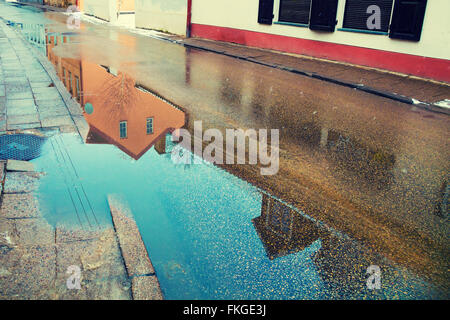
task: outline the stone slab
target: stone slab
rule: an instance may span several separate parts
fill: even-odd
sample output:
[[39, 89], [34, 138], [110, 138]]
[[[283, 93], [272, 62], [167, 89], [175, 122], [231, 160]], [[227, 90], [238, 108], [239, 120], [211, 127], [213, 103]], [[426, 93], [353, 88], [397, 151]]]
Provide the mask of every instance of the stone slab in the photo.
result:
[[155, 271], [151, 262], [137, 226], [128, 204], [119, 195], [108, 195], [108, 202], [113, 220], [114, 225], [119, 241], [122, 253], [129, 276], [131, 277], [139, 275], [154, 274]]
[[14, 219], [15, 229], [17, 233], [18, 238], [18, 242], [25, 245], [44, 244], [54, 244], [55, 236], [54, 229], [44, 218], [40, 217], [38, 218], [32, 218]]
[[6, 164], [7, 171], [12, 171], [31, 172], [35, 172], [33, 163], [28, 161], [12, 160], [7, 160], [7, 166]]
[[66, 116], [56, 116], [49, 118], [45, 118], [41, 119], [42, 128], [43, 127], [55, 127], [62, 126], [73, 125], [73, 121], [71, 117], [68, 115]]
[[31, 123], [36, 123], [40, 122], [39, 116], [37, 112], [34, 112], [36, 113], [21, 115], [9, 115], [7, 121], [8, 125], [24, 124]]
[[39, 122], [32, 122], [34, 123], [18, 124], [9, 124], [7, 125], [7, 129], [11, 131], [14, 130], [23, 130], [39, 128], [41, 127], [41, 123]]
[[143, 276], [141, 277], [136, 277], [132, 278], [132, 292], [134, 300], [164, 300], [160, 287], [159, 282], [156, 276]]
[[40, 174], [38, 173], [22, 172], [7, 172], [4, 187], [4, 193], [29, 193], [37, 190], [40, 176]]
[[29, 299], [52, 299], [54, 287], [56, 259], [55, 250], [53, 245], [35, 245], [31, 246], [16, 246], [6, 254], [0, 255], [0, 263], [4, 276], [0, 277], [0, 299], [12, 299], [16, 300]]
[[0, 217], [7, 218], [34, 218], [42, 216], [39, 209], [39, 204], [32, 194], [4, 194], [3, 196], [2, 205], [0, 209]]

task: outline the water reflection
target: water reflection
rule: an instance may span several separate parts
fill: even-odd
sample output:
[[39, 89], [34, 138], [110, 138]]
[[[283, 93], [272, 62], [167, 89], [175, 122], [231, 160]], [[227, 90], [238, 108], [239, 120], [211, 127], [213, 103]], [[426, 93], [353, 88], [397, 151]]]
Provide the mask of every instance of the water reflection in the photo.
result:
[[[150, 90], [137, 83], [132, 77], [109, 66], [98, 65], [82, 60], [67, 58], [59, 58], [52, 49], [59, 44], [57, 39], [63, 43], [67, 43], [70, 38], [66, 35], [57, 36], [49, 34], [48, 38], [47, 53], [48, 58], [54, 65], [60, 78], [73, 97], [85, 108], [84, 116], [90, 127], [86, 142], [92, 144], [113, 144], [131, 157], [137, 160], [159, 141], [165, 141], [166, 134], [185, 125], [185, 113], [178, 107], [153, 94]], [[89, 105], [89, 110], [85, 109]]]
[[[429, 128], [437, 125], [446, 133], [445, 121], [441, 119], [422, 119], [421, 115], [387, 103], [377, 104], [362, 94], [299, 78], [290, 74], [264, 70], [259, 67], [194, 50], [189, 50], [164, 44], [155, 46], [150, 40], [139, 41], [129, 50], [134, 72], [122, 72], [114, 68], [110, 62], [90, 63], [93, 59], [58, 58], [52, 46], [67, 43], [71, 35], [63, 35], [62, 39], [48, 41], [47, 54], [72, 95], [83, 105], [92, 104], [93, 112], [84, 114], [91, 127], [88, 144], [114, 144], [135, 159], [140, 159], [152, 145], [162, 155], [166, 150], [165, 133], [188, 122], [172, 105], [169, 110], [178, 120], [174, 123], [160, 119], [159, 108], [151, 109], [150, 105], [156, 104], [150, 92], [156, 91], [184, 106], [188, 106], [191, 120], [203, 120], [205, 130], [211, 127], [255, 127], [280, 128], [282, 135], [282, 169], [276, 178], [261, 181], [244, 170], [234, 172], [240, 177], [271, 190], [307, 212], [335, 223], [365, 239], [369, 238], [371, 244], [407, 265], [411, 256], [420, 267], [432, 265], [430, 257], [444, 259], [446, 227], [428, 214], [442, 198], [440, 188], [448, 167], [446, 142]], [[273, 261], [290, 258], [321, 246], [314, 260], [322, 277], [337, 287], [342, 277], [331, 275], [345, 274], [342, 263], [346, 258], [346, 251], [357, 257], [360, 250], [348, 250], [348, 242], [324, 235], [318, 230], [318, 238], [310, 224], [302, 220], [303, 216], [275, 213], [286, 211], [274, 204], [270, 212], [260, 219], [253, 217], [252, 230], [258, 233], [267, 255]], [[134, 38], [114, 31], [107, 31], [108, 40], [134, 44]], [[100, 57], [96, 62], [108, 54], [91, 48], [92, 52], [81, 50], [83, 54]], [[300, 233], [291, 228], [289, 238], [285, 233], [287, 224], [297, 225]], [[152, 125], [161, 133], [146, 134]], [[134, 58], [146, 53], [146, 59]], [[401, 119], [393, 123], [388, 117]], [[357, 270], [358, 278], [365, 272]], [[337, 262], [325, 264], [321, 260]], [[112, 45], [107, 49], [116, 52]], [[409, 242], [402, 241], [409, 236]]]
[[253, 219], [252, 221], [264, 246], [268, 257], [272, 260], [276, 258], [303, 250], [319, 238], [318, 228], [315, 223], [300, 214], [293, 209], [287, 206], [281, 202], [263, 193], [261, 211], [261, 215]]

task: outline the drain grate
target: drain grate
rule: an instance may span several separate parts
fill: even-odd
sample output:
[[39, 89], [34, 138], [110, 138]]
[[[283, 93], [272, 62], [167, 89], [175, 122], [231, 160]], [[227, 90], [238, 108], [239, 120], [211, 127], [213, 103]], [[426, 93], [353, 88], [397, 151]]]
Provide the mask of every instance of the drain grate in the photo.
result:
[[31, 160], [40, 156], [41, 152], [41, 148], [46, 139], [46, 138], [30, 134], [14, 134], [10, 135], [4, 135], [0, 136], [0, 160], [6, 160], [10, 159], [15, 160], [21, 160], [26, 161]]

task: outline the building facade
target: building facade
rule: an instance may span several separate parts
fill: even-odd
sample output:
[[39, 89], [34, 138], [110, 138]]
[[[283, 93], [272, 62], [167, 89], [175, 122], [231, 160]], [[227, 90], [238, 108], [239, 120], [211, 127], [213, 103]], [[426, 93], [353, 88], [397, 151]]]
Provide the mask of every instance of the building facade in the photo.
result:
[[235, 0], [223, 1], [193, 0], [192, 11], [192, 36], [237, 43], [257, 47], [279, 50], [395, 71], [450, 82], [450, 20], [445, 17], [450, 10], [450, 0], [417, 0], [413, 1], [399, 0], [253, 0], [243, 1]]
[[161, 30], [177, 34], [229, 42], [292, 53], [300, 54], [383, 69], [444, 81], [450, 82], [450, 20], [446, 18], [450, 9], [450, 1], [446, 0], [249, 0], [212, 1], [208, 0], [136, 0], [136, 27]]

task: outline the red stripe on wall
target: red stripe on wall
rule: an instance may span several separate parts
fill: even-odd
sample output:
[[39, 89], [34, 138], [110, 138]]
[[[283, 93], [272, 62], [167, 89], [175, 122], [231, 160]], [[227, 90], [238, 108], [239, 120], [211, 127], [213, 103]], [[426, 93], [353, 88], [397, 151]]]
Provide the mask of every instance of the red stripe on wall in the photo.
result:
[[191, 26], [191, 36], [198, 37], [221, 41], [230, 42], [256, 47], [312, 56], [322, 58], [388, 70], [443, 81], [450, 82], [450, 60], [432, 58], [400, 53], [332, 43], [270, 34], [231, 28], [212, 26], [192, 23]]

